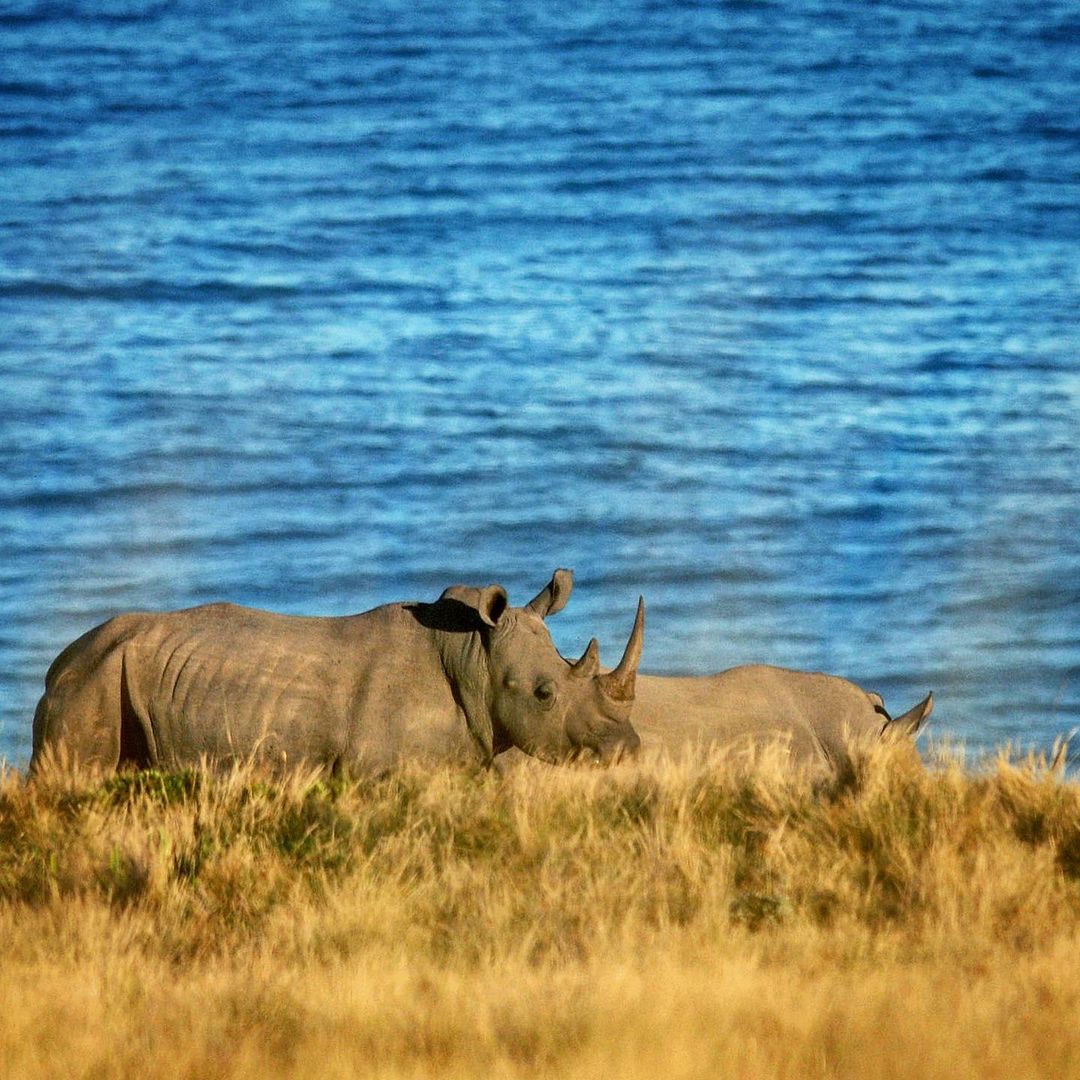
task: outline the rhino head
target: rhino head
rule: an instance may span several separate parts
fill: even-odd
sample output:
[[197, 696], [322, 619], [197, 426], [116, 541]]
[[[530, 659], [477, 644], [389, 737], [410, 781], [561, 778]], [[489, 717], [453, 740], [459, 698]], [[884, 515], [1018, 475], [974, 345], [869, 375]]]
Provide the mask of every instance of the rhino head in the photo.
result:
[[[644, 632], [644, 602], [640, 599], [634, 627], [619, 666], [610, 672], [600, 672], [599, 647], [594, 638], [578, 661], [569, 661], [558, 653], [544, 620], [564, 607], [574, 586], [571, 570], [556, 570], [549, 584], [523, 608], [510, 607], [506, 591], [499, 584], [480, 588], [457, 585], [445, 590], [438, 604], [469, 609], [478, 632], [465, 669], [457, 682], [471, 731], [494, 755], [513, 746], [546, 761], [557, 762], [590, 755], [606, 763], [635, 752], [641, 743], [630, 722], [637, 667], [641, 657]], [[490, 721], [490, 733], [478, 729], [478, 714], [486, 714]], [[478, 707], [477, 696], [484, 696], [483, 707]]]

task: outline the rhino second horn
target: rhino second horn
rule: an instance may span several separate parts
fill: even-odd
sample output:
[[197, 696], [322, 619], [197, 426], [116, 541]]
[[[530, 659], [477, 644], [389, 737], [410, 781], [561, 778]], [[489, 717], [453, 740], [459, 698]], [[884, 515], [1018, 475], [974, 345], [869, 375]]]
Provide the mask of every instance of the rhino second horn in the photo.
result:
[[606, 674], [599, 677], [601, 686], [607, 696], [617, 701], [632, 701], [634, 694], [636, 674], [643, 650], [644, 626], [644, 600], [640, 596], [634, 626], [622, 658], [617, 668]]
[[590, 678], [595, 676], [599, 668], [599, 646], [597, 640], [593, 637], [582, 656], [571, 668], [572, 674], [579, 678]]

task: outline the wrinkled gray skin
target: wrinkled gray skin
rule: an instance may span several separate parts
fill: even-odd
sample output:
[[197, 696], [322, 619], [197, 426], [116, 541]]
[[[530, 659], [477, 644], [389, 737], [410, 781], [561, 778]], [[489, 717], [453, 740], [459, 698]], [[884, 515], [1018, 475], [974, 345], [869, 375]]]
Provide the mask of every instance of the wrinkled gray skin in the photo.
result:
[[494, 755], [512, 746], [553, 763], [585, 753], [609, 761], [639, 745], [628, 717], [643, 637], [641, 609], [620, 668], [601, 675], [594, 640], [576, 665], [558, 655], [543, 619], [564, 607], [572, 588], [572, 572], [559, 569], [545, 589], [524, 608], [512, 608], [501, 585], [449, 587], [435, 603], [395, 603], [353, 616], [330, 618], [285, 616], [224, 603], [171, 612], [122, 614], [93, 629], [65, 649], [50, 668], [34, 720], [32, 775], [48, 748], [68, 759], [111, 770], [123, 763], [168, 768], [252, 758], [277, 766], [320, 766], [332, 771], [365, 772], [412, 760], [490, 762]]
[[[669, 677], [638, 674], [631, 721], [641, 740], [641, 756], [695, 757], [715, 749], [738, 754], [776, 744], [786, 748], [789, 763], [814, 773], [835, 772], [847, 762], [851, 743], [902, 738], [914, 739], [932, 712], [932, 694], [902, 716], [891, 719], [879, 694], [866, 691], [844, 678], [761, 665], [746, 665], [708, 676]], [[505, 769], [522, 763], [520, 756], [511, 751], [500, 758], [499, 767]]]
[[850, 742], [915, 737], [930, 716], [933, 702], [931, 694], [907, 713], [893, 719], [886, 711], [881, 696], [840, 677], [760, 665], [746, 665], [708, 676], [690, 677], [637, 676], [632, 721], [641, 738], [643, 751], [665, 751], [674, 756], [713, 748], [732, 749], [759, 747], [771, 742], [785, 743], [793, 765], [836, 768], [846, 760]]

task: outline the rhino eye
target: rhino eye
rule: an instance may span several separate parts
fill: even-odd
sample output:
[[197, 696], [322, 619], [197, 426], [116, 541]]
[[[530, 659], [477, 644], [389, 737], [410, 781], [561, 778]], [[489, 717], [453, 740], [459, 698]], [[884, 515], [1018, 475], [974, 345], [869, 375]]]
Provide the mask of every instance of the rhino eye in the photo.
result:
[[556, 689], [553, 683], [549, 681], [545, 681], [535, 686], [534, 695], [538, 702], [545, 706], [549, 706], [553, 703], [556, 696]]

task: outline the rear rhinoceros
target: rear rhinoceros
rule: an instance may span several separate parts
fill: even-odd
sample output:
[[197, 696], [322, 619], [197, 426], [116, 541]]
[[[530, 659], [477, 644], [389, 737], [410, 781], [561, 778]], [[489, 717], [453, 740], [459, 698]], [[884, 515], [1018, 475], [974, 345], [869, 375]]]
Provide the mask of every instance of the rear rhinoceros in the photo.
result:
[[797, 671], [763, 665], [745, 665], [707, 676], [674, 677], [638, 675], [631, 720], [641, 739], [643, 751], [663, 751], [676, 756], [715, 748], [738, 751], [777, 742], [786, 747], [788, 761], [799, 766], [836, 768], [846, 761], [851, 743], [916, 737], [933, 710], [932, 694], [903, 715], [893, 718], [886, 711], [882, 697], [838, 676]]
[[288, 616], [221, 603], [164, 613], [128, 613], [112, 618], [69, 645], [52, 664], [34, 720], [32, 774], [47, 752], [109, 769], [125, 763], [166, 768], [250, 758], [278, 765], [311, 765], [337, 771], [377, 770], [411, 759], [490, 762], [494, 755], [512, 746], [548, 761], [561, 761], [585, 752], [606, 761], [637, 748], [638, 739], [629, 721], [635, 674], [643, 643], [642, 605], [619, 667], [601, 675], [594, 640], [576, 664], [559, 655], [542, 620], [563, 608], [572, 592], [572, 572], [558, 569], [549, 584], [524, 608], [510, 608], [506, 591], [499, 585], [449, 587], [435, 603], [395, 603], [344, 618]]

